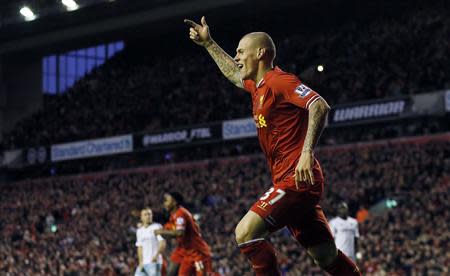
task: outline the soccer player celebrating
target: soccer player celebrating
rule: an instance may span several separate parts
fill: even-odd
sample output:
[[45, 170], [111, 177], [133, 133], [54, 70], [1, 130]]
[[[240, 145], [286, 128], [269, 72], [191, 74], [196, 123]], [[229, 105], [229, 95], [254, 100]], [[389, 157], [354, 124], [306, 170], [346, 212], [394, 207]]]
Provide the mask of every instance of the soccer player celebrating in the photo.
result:
[[248, 33], [239, 42], [234, 59], [227, 54], [210, 36], [209, 28], [203, 16], [199, 25], [191, 20], [184, 20], [190, 27], [190, 39], [207, 50], [225, 77], [238, 87], [250, 93], [253, 105], [253, 116], [257, 129], [259, 141], [271, 171], [273, 186], [263, 196], [258, 199], [236, 227], [236, 240], [242, 253], [246, 255], [257, 275], [280, 275], [274, 248], [265, 238], [271, 233], [283, 227], [287, 226], [293, 236], [306, 250], [319, 266], [332, 275], [361, 275], [356, 265], [336, 247], [325, 216], [319, 204], [323, 192], [324, 180], [319, 162], [314, 158], [314, 148], [326, 123], [327, 115], [330, 108], [324, 99], [317, 93], [301, 82], [295, 75], [284, 72], [272, 64], [277, 53], [274, 43], [268, 34], [262, 32]]
[[155, 234], [155, 230], [162, 229], [162, 225], [153, 222], [153, 216], [151, 208], [145, 208], [141, 210], [141, 223], [136, 233], [137, 239], [136, 243], [139, 262], [138, 268], [135, 273], [135, 276], [161, 276], [161, 270], [163, 262], [162, 254], [165, 250], [166, 244], [165, 240], [160, 236]]
[[177, 192], [172, 192], [164, 194], [164, 207], [170, 214], [170, 218], [164, 229], [156, 230], [155, 234], [168, 238], [176, 238], [178, 242], [178, 246], [174, 251], [171, 256], [167, 272], [167, 276], [172, 276], [176, 275], [185, 276], [190, 276], [194, 274], [200, 276], [212, 274], [212, 266], [211, 253], [209, 247], [201, 236], [199, 228], [190, 212], [182, 206], [184, 201], [182, 195]]
[[357, 243], [359, 237], [359, 233], [358, 224], [357, 220], [353, 218], [348, 215], [348, 206], [345, 202], [341, 202], [338, 207], [338, 216], [330, 220], [330, 227], [333, 235], [335, 239], [336, 247], [339, 249], [354, 261], [356, 261]]

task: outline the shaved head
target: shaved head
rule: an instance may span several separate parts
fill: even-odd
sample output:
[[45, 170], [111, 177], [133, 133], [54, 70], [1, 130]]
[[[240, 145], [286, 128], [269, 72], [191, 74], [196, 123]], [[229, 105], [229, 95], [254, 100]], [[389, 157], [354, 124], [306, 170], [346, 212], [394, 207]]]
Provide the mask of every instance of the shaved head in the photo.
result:
[[273, 62], [276, 55], [276, 49], [273, 41], [267, 33], [261, 32], [253, 32], [246, 35], [240, 40], [236, 51], [236, 55], [234, 59], [240, 70], [240, 76], [242, 80], [251, 79], [255, 81], [263, 77], [264, 73], [273, 68]]
[[274, 43], [272, 39], [267, 33], [263, 32], [253, 32], [246, 35], [241, 39], [244, 40], [249, 40], [249, 44], [256, 49], [265, 49], [265, 57], [269, 62], [273, 62], [274, 59], [276, 55], [276, 48]]

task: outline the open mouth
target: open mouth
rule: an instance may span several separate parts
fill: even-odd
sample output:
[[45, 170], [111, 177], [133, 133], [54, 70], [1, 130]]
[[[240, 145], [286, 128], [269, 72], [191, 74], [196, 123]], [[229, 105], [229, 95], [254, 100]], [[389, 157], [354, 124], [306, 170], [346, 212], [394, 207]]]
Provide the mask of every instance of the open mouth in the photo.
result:
[[243, 68], [243, 64], [239, 64], [237, 65], [239, 69], [242, 69]]

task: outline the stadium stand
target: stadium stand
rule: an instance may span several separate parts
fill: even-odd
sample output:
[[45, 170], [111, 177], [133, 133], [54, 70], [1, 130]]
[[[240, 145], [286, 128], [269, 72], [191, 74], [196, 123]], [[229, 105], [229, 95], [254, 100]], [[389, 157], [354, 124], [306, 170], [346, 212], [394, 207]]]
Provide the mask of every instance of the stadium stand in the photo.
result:
[[[151, 206], [159, 223], [168, 217], [161, 205], [163, 191], [179, 190], [188, 201], [187, 207], [198, 216], [204, 238], [212, 246], [214, 269], [222, 275], [252, 275], [247, 260], [237, 250], [233, 228], [255, 200], [271, 185], [266, 163], [254, 138], [174, 147], [137, 148], [131, 153], [77, 160], [28, 164], [25, 149], [21, 166], [0, 168], [0, 275], [47, 275], [70, 276], [93, 275], [131, 275], [136, 267], [135, 234], [140, 207]], [[359, 264], [364, 275], [450, 275], [450, 113], [393, 120], [326, 128], [322, 135], [317, 155], [325, 172], [326, 186], [322, 205], [330, 219], [335, 213], [335, 207], [339, 201], [348, 201], [352, 217], [362, 207], [369, 209], [369, 215], [360, 225]], [[125, 49], [78, 81], [64, 93], [55, 95], [44, 94], [43, 105], [38, 112], [18, 123], [0, 142], [0, 151], [49, 145], [57, 143], [132, 133], [146, 133], [177, 127], [251, 116], [250, 96], [230, 85], [200, 48], [191, 45], [180, 50], [177, 42], [183, 39], [190, 43], [184, 32], [152, 44], [151, 39], [131, 37], [125, 39]], [[332, 19], [317, 17], [327, 25], [313, 26], [283, 25], [288, 20], [284, 14], [273, 15], [269, 24], [258, 24], [258, 15], [242, 12], [251, 17], [249, 23], [236, 29], [237, 20], [220, 29], [214, 36], [231, 54], [238, 41], [224, 38], [235, 38], [266, 25], [278, 46], [277, 64], [286, 71], [293, 72], [321, 94], [333, 106], [367, 100], [397, 98], [450, 88], [449, 63], [450, 12], [448, 1], [439, 0], [427, 5], [414, 0], [384, 1], [369, 0], [355, 5], [384, 5], [387, 14], [354, 14], [350, 8], [346, 18]], [[283, 276], [325, 275], [292, 239], [284, 229], [270, 238], [278, 250]], [[155, 7], [182, 1], [177, 0], [154, 1]], [[395, 200], [396, 206], [384, 204], [387, 199]], [[292, 10], [298, 17], [307, 10]], [[324, 73], [316, 72], [319, 64], [324, 66]], [[0, 26], [6, 13], [0, 12]], [[20, 36], [14, 25], [10, 30]], [[132, 9], [140, 7], [122, 3]], [[46, 0], [39, 5], [56, 2]], [[10, 12], [17, 14], [15, 5]]]
[[[220, 75], [211, 60], [194, 47], [178, 51], [154, 52], [147, 49], [152, 45], [137, 46], [130, 43], [123, 52], [79, 81], [63, 95], [45, 96], [43, 109], [22, 121], [4, 138], [3, 147], [8, 149], [93, 138], [149, 130], [154, 130], [250, 116], [250, 100], [245, 93], [239, 92]], [[447, 10], [435, 8], [405, 13], [397, 17], [388, 17], [366, 22], [351, 21], [337, 27], [306, 34], [293, 30], [291, 36], [282, 38], [275, 36], [280, 52], [278, 63], [284, 69], [304, 76], [305, 81], [322, 94], [331, 104], [346, 103], [369, 99], [393, 97], [450, 88], [450, 77], [447, 66], [450, 62], [450, 52], [447, 39], [450, 34], [450, 17]], [[322, 63], [326, 68], [323, 74], [311, 70]], [[236, 41], [227, 41], [226, 49], [234, 49]], [[193, 108], [193, 102], [203, 108]]]
[[[205, 238], [212, 247], [215, 269], [225, 275], [249, 275], [249, 268], [243, 256], [239, 255], [233, 236], [234, 226], [251, 204], [271, 184], [263, 157], [258, 154], [185, 163], [102, 173], [29, 180], [3, 185], [0, 197], [0, 270], [3, 275], [130, 275], [136, 264], [134, 242], [137, 219], [135, 211], [148, 204], [161, 215], [161, 194], [168, 189], [181, 191], [189, 201], [188, 208], [201, 215], [200, 223]], [[371, 206], [383, 199], [392, 198], [398, 200], [398, 206], [378, 215], [371, 215], [361, 226], [361, 265], [364, 275], [448, 275], [450, 264], [449, 198], [450, 190], [450, 151], [449, 134], [387, 140], [377, 142], [324, 147], [317, 154], [322, 163], [327, 178], [326, 193], [323, 205], [329, 216], [334, 215], [334, 205], [341, 200], [348, 200], [353, 215], [360, 205]], [[323, 275], [286, 232], [282, 231], [271, 239], [280, 251], [284, 275]]]

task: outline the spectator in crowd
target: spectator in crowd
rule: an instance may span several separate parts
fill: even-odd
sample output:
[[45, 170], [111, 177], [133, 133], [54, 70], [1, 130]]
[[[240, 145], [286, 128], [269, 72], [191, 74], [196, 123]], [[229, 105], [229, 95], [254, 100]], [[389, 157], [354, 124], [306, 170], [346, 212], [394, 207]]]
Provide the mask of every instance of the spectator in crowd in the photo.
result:
[[[235, 88], [217, 73], [204, 78], [205, 72], [215, 72], [214, 66], [207, 61], [205, 56], [197, 52], [188, 53], [184, 50], [182, 55], [174, 55], [174, 51], [160, 52], [155, 56], [145, 46], [143, 51], [132, 45], [79, 81], [62, 95], [44, 96], [44, 106], [39, 112], [21, 121], [3, 140], [4, 147], [9, 149], [109, 136], [141, 131], [154, 131], [167, 128], [249, 116], [250, 100], [242, 93], [230, 93]], [[387, 17], [361, 22], [351, 21], [307, 34], [295, 29], [292, 36], [275, 39], [280, 42], [278, 63], [284, 70], [300, 74], [302, 79], [326, 98], [331, 105], [353, 102], [367, 99], [395, 97], [450, 88], [450, 76], [447, 72], [450, 61], [450, 48], [448, 44], [450, 29], [450, 17], [447, 10], [437, 6], [419, 11], [400, 12], [396, 17]], [[322, 73], [314, 69], [320, 62], [325, 68]], [[367, 139], [374, 133], [369, 133]]]
[[[254, 192], [270, 186], [270, 179], [266, 172], [262, 155], [244, 155], [240, 157], [158, 167], [136, 171], [31, 180], [2, 185], [0, 197], [0, 275], [131, 275], [137, 265], [135, 238], [137, 218], [129, 215], [145, 205], [159, 206], [164, 190], [177, 189], [189, 198], [189, 209], [201, 214], [200, 226], [205, 240], [211, 245], [215, 270], [224, 275], [250, 275], [248, 265], [236, 249], [232, 234], [238, 219], [257, 196]], [[450, 180], [448, 168], [450, 168], [450, 142], [437, 140], [426, 143], [419, 141], [393, 142], [361, 146], [351, 145], [321, 149], [321, 161], [328, 180], [328, 190], [323, 207], [330, 215], [335, 213], [333, 206], [344, 199], [348, 203], [352, 214], [361, 206], [371, 206], [386, 198], [396, 198], [399, 206], [378, 214], [373, 214], [360, 225], [361, 237], [359, 247], [361, 254], [360, 266], [364, 275], [445, 275], [450, 273], [450, 230]], [[282, 230], [270, 240], [280, 249], [281, 267], [285, 275], [322, 275], [318, 267], [312, 264], [306, 253], [290, 242], [290, 235]], [[154, 208], [155, 214], [160, 214], [163, 210]]]

